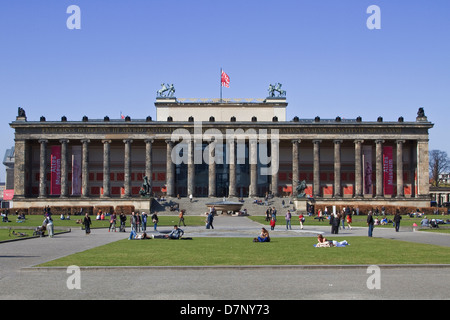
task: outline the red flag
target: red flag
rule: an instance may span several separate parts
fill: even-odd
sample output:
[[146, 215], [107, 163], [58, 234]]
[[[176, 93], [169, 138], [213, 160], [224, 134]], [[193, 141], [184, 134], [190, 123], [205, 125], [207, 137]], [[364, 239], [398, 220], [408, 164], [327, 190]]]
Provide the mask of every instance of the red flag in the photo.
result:
[[230, 80], [229, 76], [222, 70], [221, 77], [221, 83], [222, 87], [226, 87], [229, 88]]
[[121, 119], [125, 119], [125, 117], [122, 113], [121, 111], [120, 113]]

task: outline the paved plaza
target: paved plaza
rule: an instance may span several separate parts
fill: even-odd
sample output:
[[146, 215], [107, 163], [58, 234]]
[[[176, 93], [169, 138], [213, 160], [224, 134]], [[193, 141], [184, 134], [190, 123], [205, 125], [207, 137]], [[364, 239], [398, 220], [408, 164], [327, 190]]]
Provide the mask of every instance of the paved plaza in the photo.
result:
[[[37, 264], [129, 237], [127, 233], [109, 233], [107, 229], [94, 229], [91, 235], [86, 236], [83, 230], [76, 228], [70, 232], [56, 236], [9, 242], [0, 244], [0, 299], [89, 299], [212, 300], [249, 300], [268, 300], [325, 299], [335, 297], [341, 299], [448, 299], [448, 290], [450, 266], [381, 266], [382, 285], [380, 289], [368, 289], [367, 284], [368, 277], [367, 266], [262, 266], [248, 267], [244, 266], [228, 267], [155, 267], [81, 268], [81, 289], [68, 289], [67, 280], [70, 275], [65, 268], [32, 268]], [[203, 227], [183, 227], [186, 236], [197, 237], [246, 237], [251, 238], [258, 234], [262, 225], [244, 217], [217, 216], [214, 222], [215, 230], [207, 230]], [[450, 246], [449, 235], [424, 232], [415, 232], [409, 227], [405, 226], [397, 233], [391, 228], [375, 228], [373, 237], [379, 237], [446, 246]], [[305, 226], [302, 231], [297, 224], [288, 232], [281, 223], [271, 233], [271, 237], [314, 237], [317, 233], [330, 234], [330, 226]], [[353, 236], [367, 236], [367, 228], [356, 227], [351, 230], [340, 230], [339, 235], [347, 238], [350, 243]], [[160, 232], [169, 231], [171, 227], [159, 227]], [[270, 287], [270, 292], [263, 291]]]

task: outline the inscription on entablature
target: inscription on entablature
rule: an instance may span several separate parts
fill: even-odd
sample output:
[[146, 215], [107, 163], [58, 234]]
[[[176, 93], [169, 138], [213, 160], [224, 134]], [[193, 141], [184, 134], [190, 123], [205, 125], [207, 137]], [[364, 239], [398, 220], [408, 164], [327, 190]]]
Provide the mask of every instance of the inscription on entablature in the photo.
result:
[[[276, 127], [258, 126], [254, 126], [255, 131], [266, 129], [269, 134], [271, 129], [278, 129], [280, 134], [296, 134], [300, 135], [323, 134], [339, 134], [344, 135], [348, 134], [352, 135], [359, 134], [422, 134], [427, 133], [427, 129], [423, 128], [381, 127], [291, 127], [286, 127], [280, 126]], [[24, 127], [16, 129], [16, 133], [25, 134], [41, 134], [45, 135], [70, 134], [98, 134], [102, 135], [109, 134], [170, 134], [175, 130], [181, 128], [176, 126], [156, 127], [102, 127], [64, 127], [52, 127], [28, 128]], [[226, 134], [228, 130], [236, 130], [240, 127], [226, 127], [214, 126], [213, 128]], [[191, 133], [194, 133], [195, 127], [183, 126], [181, 127]], [[201, 132], [208, 130], [209, 126], [203, 125]], [[246, 126], [245, 130], [251, 128]]]

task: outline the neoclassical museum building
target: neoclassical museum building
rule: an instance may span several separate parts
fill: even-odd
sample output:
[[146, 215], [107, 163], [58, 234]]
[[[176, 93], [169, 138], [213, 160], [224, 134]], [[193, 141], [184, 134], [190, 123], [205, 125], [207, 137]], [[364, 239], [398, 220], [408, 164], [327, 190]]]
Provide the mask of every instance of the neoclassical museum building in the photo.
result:
[[433, 127], [420, 107], [415, 121], [407, 122], [400, 116], [397, 121], [386, 121], [382, 118], [367, 120], [355, 115], [355, 119], [324, 119], [317, 117], [313, 119], [287, 118], [286, 111], [288, 104], [285, 97], [269, 97], [265, 99], [178, 99], [174, 97], [158, 97], [155, 102], [156, 118], [132, 119], [128, 116], [121, 119], [91, 119], [80, 114], [80, 119], [68, 119], [63, 115], [60, 121], [46, 121], [44, 116], [35, 120], [27, 119], [25, 110], [19, 108], [18, 117], [9, 125], [15, 130], [14, 207], [42, 207], [48, 205], [80, 205], [125, 204], [144, 209], [148, 207], [148, 202], [140, 193], [145, 177], [153, 194], [171, 197], [181, 196], [233, 198], [262, 197], [268, 194], [278, 197], [297, 196], [299, 183], [306, 183], [305, 193], [317, 203], [344, 204], [372, 203], [376, 205], [390, 204], [429, 207], [428, 130]]

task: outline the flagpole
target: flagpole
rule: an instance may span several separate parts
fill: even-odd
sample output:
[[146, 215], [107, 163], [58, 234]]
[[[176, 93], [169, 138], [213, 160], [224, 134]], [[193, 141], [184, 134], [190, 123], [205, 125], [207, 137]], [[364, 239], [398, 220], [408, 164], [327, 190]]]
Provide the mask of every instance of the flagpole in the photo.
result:
[[221, 66], [220, 73], [220, 103], [222, 103], [222, 68]]

